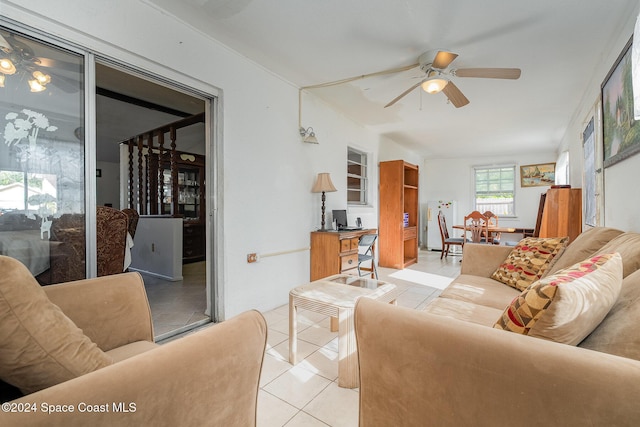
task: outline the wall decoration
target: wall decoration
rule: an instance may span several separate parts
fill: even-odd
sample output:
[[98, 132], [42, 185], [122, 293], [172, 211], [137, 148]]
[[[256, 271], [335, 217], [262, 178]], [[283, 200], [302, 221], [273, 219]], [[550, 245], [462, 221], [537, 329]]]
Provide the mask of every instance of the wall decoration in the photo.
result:
[[583, 216], [586, 225], [592, 226], [596, 226], [597, 219], [596, 210], [596, 167], [595, 144], [594, 118], [592, 117], [582, 134], [583, 156], [583, 188], [582, 192], [583, 198]]
[[619, 162], [640, 151], [640, 121], [634, 120], [634, 104], [633, 99], [631, 51], [632, 39], [630, 39], [602, 84], [603, 153], [604, 165], [605, 168]]
[[520, 166], [521, 187], [549, 186], [555, 183], [555, 163], [546, 163], [544, 164], [537, 164]]

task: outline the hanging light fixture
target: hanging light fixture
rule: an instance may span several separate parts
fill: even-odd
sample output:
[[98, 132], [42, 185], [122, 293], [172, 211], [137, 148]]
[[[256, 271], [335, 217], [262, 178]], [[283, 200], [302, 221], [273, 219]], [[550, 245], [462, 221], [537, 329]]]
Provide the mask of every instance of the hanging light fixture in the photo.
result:
[[300, 136], [303, 138], [303, 142], [317, 144], [319, 144], [314, 131], [312, 127], [304, 128], [301, 123], [302, 105], [302, 89], [299, 89], [299, 124], [298, 122]]
[[316, 137], [312, 127], [305, 129], [301, 126], [299, 129], [300, 134], [303, 138], [303, 142], [312, 143], [318, 144], [319, 143]]
[[438, 76], [430, 77], [422, 82], [421, 86], [425, 92], [430, 94], [434, 94], [438, 93], [444, 89], [449, 82], [449, 80], [443, 76], [437, 75]]

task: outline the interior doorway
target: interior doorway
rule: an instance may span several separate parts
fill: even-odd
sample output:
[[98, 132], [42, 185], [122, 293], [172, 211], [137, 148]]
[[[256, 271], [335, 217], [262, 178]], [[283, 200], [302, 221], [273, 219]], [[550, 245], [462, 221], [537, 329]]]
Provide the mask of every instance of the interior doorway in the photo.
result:
[[[108, 63], [96, 62], [96, 203], [118, 209], [133, 208], [141, 215], [132, 243], [130, 270], [137, 271], [143, 276], [151, 309], [156, 340], [164, 339], [211, 321], [212, 305], [207, 296], [213, 293], [208, 292], [206, 252], [207, 243], [206, 206], [206, 166], [207, 140], [206, 112], [208, 100], [183, 88]], [[186, 121], [190, 123], [182, 127], [174, 125]]]

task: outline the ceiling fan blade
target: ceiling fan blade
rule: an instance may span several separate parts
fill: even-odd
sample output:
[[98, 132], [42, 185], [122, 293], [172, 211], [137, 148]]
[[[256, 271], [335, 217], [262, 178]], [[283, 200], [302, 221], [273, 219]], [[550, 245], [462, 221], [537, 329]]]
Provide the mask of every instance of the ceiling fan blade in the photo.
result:
[[0, 34], [0, 49], [1, 49], [6, 52], [11, 51], [12, 49], [12, 48], [8, 41]]
[[386, 108], [393, 105], [402, 98], [421, 85], [422, 81], [420, 81], [414, 85], [395, 98], [390, 102], [386, 105], [383, 107]]
[[432, 67], [438, 69], [445, 69], [455, 60], [458, 55], [454, 53], [446, 51], [438, 51], [432, 63]]
[[491, 78], [500, 79], [518, 79], [521, 74], [521, 70], [518, 68], [464, 68], [462, 69], [458, 69], [454, 71], [454, 74], [459, 77]]
[[76, 72], [78, 73], [82, 71], [83, 66], [80, 62], [74, 63], [66, 61], [58, 60], [50, 58], [38, 57], [36, 60], [37, 64], [44, 67], [70, 71]]
[[48, 70], [45, 72], [50, 73], [52, 78], [50, 84], [57, 87], [63, 91], [67, 93], [77, 93], [82, 89], [82, 85], [80, 80], [70, 78], [66, 77], [54, 72]]
[[467, 105], [469, 101], [466, 97], [454, 83], [450, 81], [444, 88], [442, 91], [447, 97], [452, 104], [457, 108]]

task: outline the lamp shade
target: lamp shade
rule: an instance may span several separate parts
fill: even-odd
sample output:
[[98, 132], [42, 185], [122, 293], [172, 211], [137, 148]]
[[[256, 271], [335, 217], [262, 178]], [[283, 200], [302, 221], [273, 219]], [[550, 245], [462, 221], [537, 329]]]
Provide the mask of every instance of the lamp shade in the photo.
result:
[[331, 180], [329, 173], [319, 173], [317, 177], [316, 181], [312, 189], [312, 193], [329, 192], [333, 192], [337, 191]]
[[437, 93], [443, 90], [444, 88], [449, 82], [447, 79], [439, 76], [433, 77], [424, 81], [421, 85], [424, 91], [428, 93], [433, 94]]

